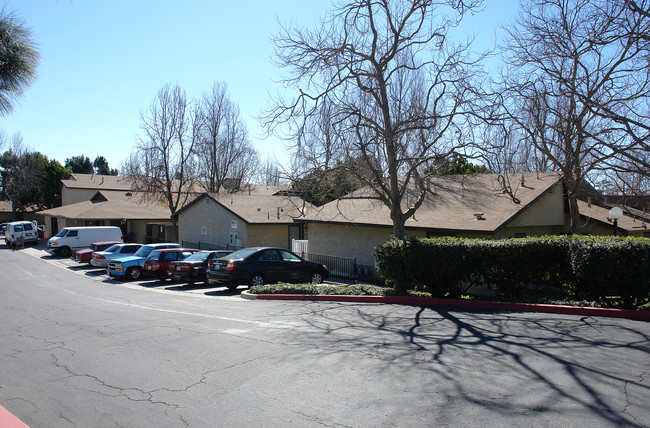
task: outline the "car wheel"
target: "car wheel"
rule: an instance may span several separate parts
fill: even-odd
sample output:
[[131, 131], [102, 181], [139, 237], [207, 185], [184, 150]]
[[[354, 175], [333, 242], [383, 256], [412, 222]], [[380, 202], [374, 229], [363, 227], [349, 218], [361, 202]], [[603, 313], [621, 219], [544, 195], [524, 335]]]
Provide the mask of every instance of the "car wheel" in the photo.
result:
[[311, 277], [311, 282], [315, 284], [320, 284], [323, 282], [321, 273], [319, 272], [314, 272]]
[[71, 249], [68, 247], [62, 247], [59, 251], [60, 256], [66, 258], [70, 257], [71, 253]]
[[251, 286], [259, 286], [264, 285], [264, 279], [262, 275], [263, 274], [254, 274], [252, 277], [250, 282]]
[[136, 267], [132, 267], [127, 270], [127, 277], [132, 280], [136, 280], [140, 278], [141, 276], [141, 271], [140, 269]]

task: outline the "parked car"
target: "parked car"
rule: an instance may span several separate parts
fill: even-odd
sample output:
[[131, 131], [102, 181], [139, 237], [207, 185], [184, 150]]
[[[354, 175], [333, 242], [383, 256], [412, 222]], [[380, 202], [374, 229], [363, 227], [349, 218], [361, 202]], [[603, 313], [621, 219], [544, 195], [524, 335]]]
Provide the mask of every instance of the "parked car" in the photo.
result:
[[101, 242], [96, 242], [90, 245], [90, 247], [74, 251], [71, 256], [72, 259], [78, 262], [83, 263], [90, 263], [93, 253], [97, 251], [101, 251], [105, 250], [110, 247], [117, 244], [121, 244], [121, 241], [105, 241]]
[[181, 246], [175, 243], [158, 243], [143, 245], [133, 256], [127, 257], [122, 257], [109, 261], [107, 269], [107, 274], [111, 277], [122, 279], [127, 279], [136, 280], [141, 277], [143, 264], [147, 256], [153, 251], [157, 249], [170, 248], [180, 248]]
[[23, 243], [34, 242], [38, 242], [38, 238], [37, 223], [29, 221], [18, 221], [6, 223], [5, 238], [5, 243], [11, 246], [15, 246], [22, 237]]
[[233, 290], [240, 284], [259, 285], [281, 282], [299, 283], [304, 282], [320, 283], [330, 277], [326, 266], [313, 262], [307, 261], [290, 251], [279, 248], [257, 247], [255, 248], [245, 248], [234, 252], [227, 256], [212, 261], [206, 273], [209, 284], [222, 284]]
[[48, 240], [46, 251], [65, 257], [69, 257], [73, 250], [88, 248], [93, 242], [108, 241], [116, 241], [123, 242], [123, 237], [121, 229], [116, 226], [86, 226], [84, 227], [66, 227], [62, 229], [54, 236]]
[[95, 267], [99, 267], [106, 268], [110, 260], [122, 257], [134, 255], [142, 246], [142, 244], [132, 244], [134, 243], [125, 244], [119, 243], [121, 244], [116, 244], [102, 251], [96, 251], [92, 253], [92, 257], [89, 263]]
[[169, 249], [157, 249], [151, 252], [144, 262], [142, 273], [146, 276], [156, 278], [163, 280], [169, 278], [169, 271], [172, 267], [171, 262], [176, 261], [183, 260], [189, 256], [200, 251], [201, 250], [182, 248], [173, 248]]
[[201, 251], [191, 255], [182, 261], [175, 261], [171, 262], [170, 276], [173, 280], [185, 282], [192, 284], [196, 282], [203, 282], [207, 283], [206, 271], [211, 260], [227, 256], [233, 252], [229, 250], [215, 250], [211, 251]]

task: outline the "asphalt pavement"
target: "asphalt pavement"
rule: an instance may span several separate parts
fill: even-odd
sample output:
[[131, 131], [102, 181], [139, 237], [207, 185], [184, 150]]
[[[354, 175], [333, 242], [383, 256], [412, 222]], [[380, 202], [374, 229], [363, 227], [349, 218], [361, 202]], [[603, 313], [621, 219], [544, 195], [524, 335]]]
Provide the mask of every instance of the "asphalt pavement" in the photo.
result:
[[340, 302], [246, 300], [218, 289], [178, 293], [165, 286], [149, 286], [110, 280], [67, 265], [66, 261], [46, 256], [29, 247], [15, 252], [0, 247], [3, 276], [0, 286], [0, 405], [31, 427], [82, 427], [149, 426], [166, 427], [261, 426], [270, 427], [303, 426], [648, 426], [650, 414], [650, 322], [590, 316], [512, 312], [439, 306]]

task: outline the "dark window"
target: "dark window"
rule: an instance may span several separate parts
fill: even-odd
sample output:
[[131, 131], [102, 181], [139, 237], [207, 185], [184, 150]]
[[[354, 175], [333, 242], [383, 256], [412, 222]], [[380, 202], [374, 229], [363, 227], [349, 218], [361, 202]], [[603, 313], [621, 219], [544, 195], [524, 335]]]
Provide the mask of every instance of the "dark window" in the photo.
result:
[[30, 223], [25, 223], [24, 226], [24, 230], [27, 231], [32, 231], [33, 229], [33, 225]]
[[76, 230], [72, 230], [68, 231], [68, 232], [66, 236], [69, 237], [77, 237], [78, 235], [78, 231]]
[[275, 261], [280, 260], [280, 258], [276, 250], [265, 250], [261, 255], [258, 260], [263, 261]]

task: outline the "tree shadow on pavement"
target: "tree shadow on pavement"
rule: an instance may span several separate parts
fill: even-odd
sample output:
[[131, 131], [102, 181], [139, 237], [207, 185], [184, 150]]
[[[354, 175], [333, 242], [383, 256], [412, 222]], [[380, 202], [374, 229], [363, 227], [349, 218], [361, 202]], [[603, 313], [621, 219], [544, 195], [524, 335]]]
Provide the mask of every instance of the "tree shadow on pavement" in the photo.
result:
[[[428, 379], [422, 387], [422, 396], [429, 394], [444, 395], [449, 402], [460, 403], [467, 414], [486, 412], [494, 417], [533, 414], [551, 421], [561, 421], [563, 416], [587, 417], [602, 424], [620, 426], [643, 426], [650, 418], [650, 410], [647, 405], [650, 395], [650, 323], [613, 318], [501, 312], [443, 307], [305, 302], [301, 305], [295, 302], [274, 315], [279, 319], [289, 315], [309, 324], [311, 333], [300, 333], [303, 339], [311, 334], [315, 341], [319, 336], [332, 339], [327, 347], [320, 346], [320, 351], [366, 355], [384, 362], [377, 371], [376, 376], [414, 376]], [[443, 413], [447, 410], [443, 405], [438, 411]]]

